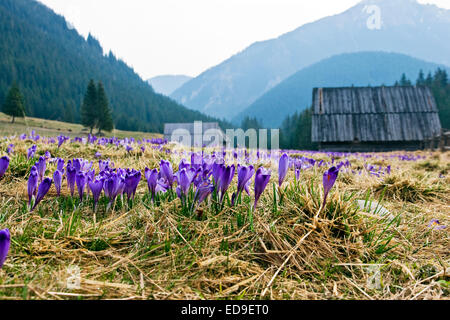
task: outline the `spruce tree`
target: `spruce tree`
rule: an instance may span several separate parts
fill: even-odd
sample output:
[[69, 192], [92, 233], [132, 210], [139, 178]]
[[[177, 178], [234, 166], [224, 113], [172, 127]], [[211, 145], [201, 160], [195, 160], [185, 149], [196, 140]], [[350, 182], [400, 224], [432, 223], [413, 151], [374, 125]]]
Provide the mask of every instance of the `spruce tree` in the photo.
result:
[[423, 70], [420, 70], [418, 78], [416, 82], [416, 85], [419, 86], [425, 86], [425, 81], [426, 83], [425, 76]]
[[410, 80], [408, 79], [407, 78], [405, 73], [403, 73], [400, 81], [400, 86], [410, 86], [412, 85]]
[[12, 123], [14, 123], [16, 117], [25, 117], [24, 99], [22, 95], [18, 86], [14, 83], [10, 89], [8, 93], [4, 104], [2, 110], [4, 113], [12, 117]]
[[91, 135], [93, 130], [98, 124], [98, 120], [97, 97], [97, 90], [94, 82], [91, 78], [85, 94], [83, 103], [81, 107], [81, 121], [84, 127], [90, 128]]
[[97, 99], [98, 121], [98, 125], [99, 133], [101, 133], [101, 130], [112, 131], [114, 127], [112, 116], [107, 97], [102, 83], [99, 81], [97, 89]]

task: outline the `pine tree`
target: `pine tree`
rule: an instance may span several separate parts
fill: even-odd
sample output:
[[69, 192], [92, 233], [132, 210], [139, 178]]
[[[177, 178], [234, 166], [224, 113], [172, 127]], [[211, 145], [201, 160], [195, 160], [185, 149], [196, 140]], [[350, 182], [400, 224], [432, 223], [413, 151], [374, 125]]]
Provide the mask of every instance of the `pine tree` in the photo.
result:
[[400, 81], [400, 86], [411, 86], [412, 84], [410, 80], [408, 79], [407, 78], [405, 73], [403, 73]]
[[426, 82], [423, 70], [420, 70], [418, 78], [416, 82], [416, 85], [419, 86], [425, 86]]
[[93, 130], [98, 124], [98, 118], [97, 113], [98, 115], [97, 104], [97, 90], [94, 82], [91, 78], [85, 94], [83, 103], [81, 107], [81, 121], [84, 127], [90, 128], [91, 135]]
[[101, 130], [112, 131], [114, 127], [111, 111], [108, 105], [108, 100], [102, 83], [99, 81], [97, 88], [97, 99], [98, 121], [98, 125], [99, 133], [101, 133]]
[[7, 95], [6, 100], [4, 104], [2, 109], [4, 113], [12, 117], [12, 123], [14, 123], [16, 117], [25, 117], [24, 99], [22, 95], [18, 86], [14, 83], [10, 89]]

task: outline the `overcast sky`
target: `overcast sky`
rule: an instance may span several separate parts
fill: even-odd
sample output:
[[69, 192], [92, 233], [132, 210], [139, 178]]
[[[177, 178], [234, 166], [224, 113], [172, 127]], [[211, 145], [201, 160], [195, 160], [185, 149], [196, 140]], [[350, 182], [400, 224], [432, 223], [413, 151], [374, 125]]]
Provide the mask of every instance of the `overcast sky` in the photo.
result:
[[[81, 34], [85, 36], [90, 32], [98, 39], [107, 53], [110, 49], [145, 79], [158, 75], [169, 74], [182, 74], [195, 76], [244, 49], [255, 41], [270, 39], [292, 30], [306, 23], [314, 21], [320, 18], [342, 12], [359, 2], [358, 0], [201, 0], [39, 0], [70, 21]], [[441, 7], [450, 9], [450, 0], [418, 0], [422, 3], [433, 3]]]

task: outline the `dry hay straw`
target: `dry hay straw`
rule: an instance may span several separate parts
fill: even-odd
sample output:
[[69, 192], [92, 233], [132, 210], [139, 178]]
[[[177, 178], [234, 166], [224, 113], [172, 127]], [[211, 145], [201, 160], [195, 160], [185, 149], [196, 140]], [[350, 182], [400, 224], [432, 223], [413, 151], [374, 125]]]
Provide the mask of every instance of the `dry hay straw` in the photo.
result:
[[[13, 240], [10, 256], [0, 274], [0, 293], [3, 299], [240, 299], [448, 299], [449, 249], [448, 230], [434, 231], [426, 227], [433, 217], [449, 226], [448, 178], [443, 179], [438, 176], [450, 163], [448, 154], [433, 153], [421, 162], [400, 161], [396, 158], [373, 160], [383, 166], [392, 165], [391, 177], [374, 177], [344, 173], [340, 175], [317, 224], [313, 220], [322, 202], [321, 178], [324, 168], [302, 172], [300, 181], [296, 184], [291, 171], [281, 191], [276, 191], [277, 209], [273, 209], [274, 197], [272, 182], [277, 181], [276, 170], [253, 216], [253, 224], [248, 217], [248, 202], [215, 213], [210, 208], [212, 200], [202, 206], [203, 217], [186, 217], [180, 213], [181, 202], [177, 199], [154, 207], [145, 199], [146, 183], [141, 183], [135, 205], [130, 209], [123, 203], [107, 214], [101, 208], [95, 215], [88, 204], [76, 210], [63, 210], [61, 202], [56, 199], [53, 188], [34, 213], [29, 213], [21, 208], [26, 200], [26, 177], [16, 174], [19, 165], [0, 182], [0, 224], [10, 228]], [[137, 152], [127, 153], [122, 148], [63, 145], [61, 149], [51, 149], [52, 154], [60, 156], [80, 156], [92, 160], [96, 150], [110, 158], [120, 167], [142, 169], [155, 166], [168, 155], [163, 151], [148, 150], [142, 155]], [[364, 199], [368, 190], [371, 199], [378, 200], [386, 187], [383, 206], [399, 217], [391, 226], [388, 221], [357, 209], [354, 199]], [[80, 271], [80, 289], [67, 288], [69, 266], [78, 266]], [[382, 241], [370, 247], [366, 238], [372, 233], [382, 239], [392, 236], [386, 253], [376, 253]], [[371, 275], [370, 267], [378, 267], [381, 279], [381, 288], [367, 287]], [[30, 143], [15, 140], [16, 149], [25, 152]], [[352, 167], [362, 167], [364, 163], [360, 158], [351, 156]], [[411, 189], [411, 193], [401, 193], [406, 180]], [[236, 226], [239, 213], [244, 219], [243, 226]], [[63, 198], [68, 196], [66, 182], [63, 183]], [[435, 163], [439, 167], [426, 165], [426, 160]], [[38, 142], [38, 151], [46, 150]], [[49, 164], [49, 172], [53, 172], [54, 166]], [[325, 154], [318, 157], [330, 160]]]

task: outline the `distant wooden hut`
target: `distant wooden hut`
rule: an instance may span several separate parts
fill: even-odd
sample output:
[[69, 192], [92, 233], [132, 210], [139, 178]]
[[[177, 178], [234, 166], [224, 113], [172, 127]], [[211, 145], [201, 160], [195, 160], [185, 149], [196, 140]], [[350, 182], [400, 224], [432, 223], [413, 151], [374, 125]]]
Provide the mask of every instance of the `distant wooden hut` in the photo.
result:
[[426, 87], [386, 87], [381, 87], [314, 88], [313, 93], [312, 132], [312, 141], [318, 143], [320, 150], [364, 152], [398, 150], [412, 150], [423, 149], [425, 141], [440, 134], [441, 126], [435, 100], [430, 89]]
[[209, 147], [216, 146], [216, 144], [222, 145], [225, 138], [225, 135], [217, 122], [204, 122], [198, 121], [191, 123], [166, 123], [164, 126], [164, 138], [170, 142], [177, 142], [189, 147]]

